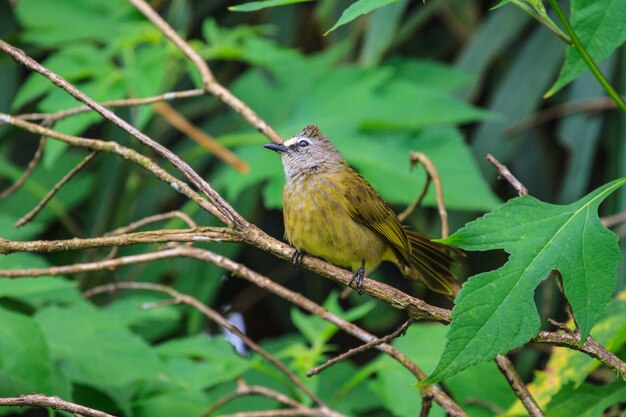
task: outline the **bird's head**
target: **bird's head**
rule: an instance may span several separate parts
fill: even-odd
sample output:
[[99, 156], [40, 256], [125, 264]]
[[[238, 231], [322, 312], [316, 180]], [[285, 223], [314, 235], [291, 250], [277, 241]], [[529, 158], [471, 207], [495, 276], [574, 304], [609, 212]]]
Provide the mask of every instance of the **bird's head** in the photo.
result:
[[304, 129], [281, 144], [273, 143], [264, 145], [265, 148], [273, 150], [280, 153], [286, 176], [289, 177], [303, 173], [316, 173], [334, 169], [340, 169], [345, 166], [345, 160], [334, 145], [330, 141], [326, 136], [322, 134], [317, 126], [313, 125], [308, 125]]

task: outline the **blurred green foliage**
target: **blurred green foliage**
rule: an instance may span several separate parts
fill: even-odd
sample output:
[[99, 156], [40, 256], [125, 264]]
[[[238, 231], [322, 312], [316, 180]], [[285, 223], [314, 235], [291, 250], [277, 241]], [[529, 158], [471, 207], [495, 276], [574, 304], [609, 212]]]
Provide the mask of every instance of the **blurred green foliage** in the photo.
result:
[[[421, 168], [409, 169], [409, 151], [423, 151], [435, 162], [442, 179], [453, 231], [514, 195], [509, 185], [496, 182], [497, 172], [485, 159], [487, 151], [508, 165], [536, 198], [554, 204], [572, 204], [597, 187], [626, 174], [626, 117], [610, 106], [596, 80], [589, 75], [574, 50], [512, 3], [490, 12], [496, 2], [431, 0], [426, 3], [386, 0], [267, 1], [233, 5], [226, 0], [153, 2], [159, 13], [207, 59], [217, 78], [286, 138], [311, 122], [320, 126], [347, 158], [399, 212], [416, 198], [426, 178]], [[187, 307], [170, 305], [146, 310], [137, 307], [164, 299], [152, 293], [126, 291], [85, 301], [80, 291], [106, 282], [135, 280], [165, 283], [218, 309], [243, 312], [250, 336], [283, 361], [334, 409], [351, 416], [416, 416], [422, 399], [411, 375], [391, 358], [370, 353], [345, 361], [308, 380], [305, 371], [355, 344], [333, 326], [201, 262], [176, 259], [75, 276], [0, 281], [0, 396], [43, 392], [117, 414], [129, 416], [197, 416], [236, 387], [235, 379], [272, 388], [306, 403], [307, 399], [283, 376], [258, 356], [240, 357], [211, 322]], [[200, 86], [199, 74], [175, 47], [125, 0], [21, 0], [0, 3], [0, 35], [64, 77], [98, 101], [143, 97]], [[151, 214], [180, 208], [199, 224], [217, 224], [214, 220], [139, 168], [109, 155], [100, 155], [61, 190], [31, 224], [17, 230], [14, 226], [85, 153], [48, 139], [43, 161], [21, 189], [0, 202], [0, 238], [19, 240], [97, 236]], [[266, 139], [214, 98], [205, 96], [171, 102], [175, 108], [236, 153], [252, 167], [248, 175], [237, 172], [173, 129], [148, 106], [118, 109], [117, 113], [182, 157], [211, 182], [241, 214], [278, 238], [283, 233], [279, 209], [283, 175], [276, 156], [260, 147]], [[618, 403], [626, 401], [624, 383], [598, 369], [598, 363], [584, 355], [558, 347], [550, 356], [529, 346], [515, 353], [515, 363], [549, 416], [579, 415], [592, 416], [621, 412]], [[332, 284], [242, 245], [213, 243], [202, 245], [266, 274], [322, 304], [335, 313], [381, 335], [391, 331], [405, 319], [399, 311], [353, 294], [341, 300]], [[617, 91], [626, 90], [625, 0], [572, 0], [570, 21]], [[445, 380], [448, 391], [471, 416], [523, 415], [524, 411], [494, 364], [485, 361]], [[57, 111], [78, 105], [64, 92], [0, 54], [0, 111], [13, 114]], [[3, 190], [20, 177], [38, 145], [34, 135], [0, 124], [0, 186]], [[445, 326], [419, 323], [393, 344], [428, 372], [434, 370], [446, 343]], [[600, 307], [585, 329], [600, 317], [590, 333], [611, 350], [625, 359], [624, 292], [602, 312]], [[61, 120], [53, 128], [66, 133], [117, 141], [152, 156], [150, 152], [91, 112]], [[94, 261], [109, 255], [105, 249], [47, 255], [17, 254], [0, 257], [0, 269], [34, 268]], [[566, 319], [564, 301], [553, 280], [543, 281], [534, 293], [543, 325], [547, 318]], [[431, 189], [422, 208], [407, 220], [412, 227], [434, 236], [440, 228]], [[214, 415], [279, 407], [273, 400], [251, 395], [220, 408]], [[374, 276], [435, 303], [447, 303], [384, 267]], [[468, 255], [466, 276], [496, 269], [507, 261], [503, 254]], [[600, 215], [626, 212], [626, 189], [620, 187], [600, 206]], [[134, 247], [119, 249], [119, 255], [143, 253], [156, 248]], [[597, 243], [597, 262], [606, 262], [604, 243]], [[626, 276], [620, 267], [616, 289], [624, 290]], [[178, 219], [154, 227], [184, 227]], [[541, 111], [552, 117], [541, 123], [534, 116]], [[436, 405], [430, 415], [443, 416], [444, 411]], [[622, 236], [625, 225], [613, 229]], [[523, 2], [537, 9], [539, 2]]]

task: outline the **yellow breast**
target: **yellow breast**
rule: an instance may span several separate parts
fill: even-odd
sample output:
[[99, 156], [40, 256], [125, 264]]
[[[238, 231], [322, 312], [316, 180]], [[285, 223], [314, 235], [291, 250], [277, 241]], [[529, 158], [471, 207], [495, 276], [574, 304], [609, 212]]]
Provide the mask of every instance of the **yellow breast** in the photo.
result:
[[371, 271], [384, 259], [390, 259], [395, 255], [381, 237], [369, 228], [353, 220], [348, 209], [348, 202], [345, 197], [345, 189], [348, 185], [345, 177], [338, 173], [305, 174], [293, 177], [286, 183], [283, 194], [283, 207], [286, 239], [300, 251], [322, 258], [334, 264], [355, 270], [360, 266], [363, 258], [366, 262], [366, 271]]

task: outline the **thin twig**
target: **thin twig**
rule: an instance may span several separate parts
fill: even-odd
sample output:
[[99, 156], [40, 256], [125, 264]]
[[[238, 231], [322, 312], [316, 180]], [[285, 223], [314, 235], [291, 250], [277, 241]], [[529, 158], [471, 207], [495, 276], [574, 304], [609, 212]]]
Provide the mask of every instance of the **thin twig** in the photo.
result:
[[205, 90], [212, 94], [243, 117], [247, 122], [267, 137], [274, 142], [282, 142], [282, 138], [275, 132], [273, 128], [262, 119], [250, 108], [244, 103], [236, 97], [227, 89], [217, 82], [208, 66], [202, 57], [184, 40], [180, 37], [168, 23], [143, 0], [130, 0], [131, 3], [139, 10], [168, 38], [191, 60], [201, 74]]
[[497, 365], [513, 389], [515, 393], [526, 409], [531, 417], [544, 417], [544, 414], [526, 386], [521, 379], [510, 360], [505, 355], [497, 355], [495, 360]]
[[416, 210], [420, 205], [428, 190], [428, 188], [431, 182], [431, 175], [427, 172], [426, 180], [418, 197], [402, 212], [398, 216], [399, 220], [402, 222]]
[[45, 147], [47, 140], [45, 136], [41, 136], [37, 149], [32, 159], [29, 163], [26, 169], [18, 180], [0, 194], [0, 199], [7, 198], [20, 188], [32, 174], [37, 166], [43, 155]]
[[432, 403], [433, 401], [432, 396], [424, 394], [422, 394], [422, 402], [419, 417], [428, 417], [429, 414], [432, 407]]
[[19, 119], [4, 113], [0, 113], [0, 123], [5, 123], [22, 128], [35, 134], [42, 135], [68, 143], [72, 145], [89, 149], [96, 151], [102, 151], [112, 153], [135, 163], [144, 169], [150, 172], [156, 177], [197, 204], [202, 208], [219, 219], [224, 217], [220, 211], [212, 204], [196, 192], [186, 183], [178, 179], [162, 168], [155, 162], [151, 159], [130, 148], [122, 146], [116, 142], [100, 140], [67, 135], [24, 120]]
[[51, 397], [40, 394], [31, 394], [13, 398], [0, 398], [0, 406], [30, 407], [43, 408], [50, 408], [64, 411], [78, 415], [93, 417], [115, 417], [110, 414], [67, 401], [63, 400], [58, 397]]
[[626, 380], [626, 363], [591, 337], [588, 337], [582, 345], [580, 343], [580, 337], [578, 333], [564, 332], [566, 333], [554, 332], [540, 331], [536, 337], [531, 339], [531, 343], [538, 343], [547, 344], [565, 347], [582, 352], [596, 359], [602, 363], [608, 368], [612, 370], [619, 378]]
[[601, 218], [601, 222], [606, 228], [610, 228], [615, 226], [624, 222], [626, 222], [626, 212], [623, 212], [608, 216]]
[[443, 189], [440, 177], [435, 167], [426, 154], [419, 152], [411, 152], [410, 158], [412, 164], [422, 163], [424, 166], [428, 174], [434, 183], [439, 214], [441, 221], [441, 239], [448, 237], [449, 233], [447, 210], [446, 211], [444, 200]]
[[219, 242], [227, 241], [234, 242], [241, 241], [241, 238], [234, 234], [231, 229], [220, 227], [199, 227], [192, 229], [169, 229], [120, 234], [113, 234], [92, 238], [78, 238], [48, 241], [13, 241], [5, 239], [0, 240], [0, 254], [4, 255], [19, 252], [30, 252], [47, 253], [63, 251], [126, 246], [145, 244], [156, 244], [176, 242], [208, 242], [212, 241]]
[[323, 364], [308, 371], [306, 375], [310, 377], [318, 374], [329, 367], [341, 361], [349, 358], [357, 354], [368, 350], [384, 343], [387, 343], [405, 333], [410, 325], [415, 321], [410, 318], [402, 324], [402, 326], [392, 333], [386, 336], [376, 339], [352, 349], [349, 350], [329, 360]]
[[506, 166], [501, 163], [494, 157], [490, 154], [487, 154], [487, 160], [493, 164], [497, 169], [500, 175], [507, 180], [512, 187], [516, 190], [519, 196], [527, 195], [528, 191], [526, 187], [512, 174]]
[[126, 226], [118, 228], [106, 233], [104, 236], [112, 236], [125, 234], [144, 226], [150, 224], [164, 220], [174, 218], [179, 218], [188, 225], [190, 229], [194, 229], [198, 226], [193, 219], [186, 214], [178, 210], [152, 215], [131, 223]]
[[[154, 96], [142, 98], [134, 98], [104, 101], [99, 104], [109, 108], [126, 107], [132, 107], [156, 103], [162, 101], [169, 101], [177, 99], [201, 96], [207, 93], [202, 89], [193, 89], [187, 90], [169, 92]], [[82, 113], [93, 111], [92, 107], [85, 105], [75, 107], [54, 113], [32, 113], [16, 115], [15, 117], [24, 120], [36, 121], [37, 120], [44, 120], [54, 122]]]
[[248, 164], [240, 159], [236, 154], [216, 141], [213, 137], [209, 135], [192, 123], [185, 117], [165, 102], [159, 102], [154, 105], [156, 112], [164, 118], [169, 123], [181, 132], [188, 136], [201, 146], [206, 149], [218, 158], [242, 173], [248, 173], [250, 169]]
[[312, 400], [321, 407], [329, 407], [314, 393], [290, 370], [285, 365], [255, 342], [251, 339], [243, 332], [220, 314], [193, 297], [179, 292], [170, 287], [158, 284], [139, 282], [120, 282], [103, 285], [96, 287], [84, 293], [85, 297], [89, 297], [106, 292], [112, 292], [121, 289], [144, 290], [154, 291], [166, 293], [183, 304], [189, 305], [202, 313], [207, 317], [241, 339], [247, 346], [273, 365], [278, 369], [296, 386]]
[[201, 417], [207, 417], [220, 408], [229, 402], [230, 402], [239, 397], [253, 395], [261, 395], [275, 400], [287, 406], [298, 409], [306, 409], [302, 404], [279, 392], [262, 386], [249, 386], [244, 384], [243, 386], [239, 386], [236, 390], [222, 397], [201, 414]]
[[265, 411], [243, 412], [236, 413], [232, 414], [224, 414], [219, 417], [294, 417], [298, 416], [313, 417], [325, 417], [326, 415], [321, 409], [315, 409], [308, 408], [304, 409], [270, 410]]
[[34, 219], [35, 217], [65, 184], [70, 180], [81, 170], [95, 157], [97, 153], [96, 151], [92, 151], [79, 163], [71, 170], [59, 181], [58, 181], [40, 202], [28, 213], [21, 218], [15, 223], [16, 227], [21, 227]]
[[506, 136], [515, 136], [527, 130], [556, 119], [578, 113], [595, 113], [603, 111], [610, 110], [617, 108], [616, 104], [611, 98], [605, 97], [596, 97], [573, 102], [567, 102], [543, 109], [507, 129], [505, 133]]
[[105, 118], [165, 158], [186, 176], [202, 193], [206, 195], [216, 208], [218, 213], [213, 213], [219, 220], [228, 225], [233, 225], [242, 228], [248, 224], [203, 178], [178, 156], [162, 145], [149, 137], [102, 105], [93, 100], [62, 77], [46, 68], [17, 48], [0, 39], [0, 49], [6, 52], [15, 60], [30, 69], [39, 73], [50, 80], [56, 85], [67, 92], [75, 98], [93, 109]]

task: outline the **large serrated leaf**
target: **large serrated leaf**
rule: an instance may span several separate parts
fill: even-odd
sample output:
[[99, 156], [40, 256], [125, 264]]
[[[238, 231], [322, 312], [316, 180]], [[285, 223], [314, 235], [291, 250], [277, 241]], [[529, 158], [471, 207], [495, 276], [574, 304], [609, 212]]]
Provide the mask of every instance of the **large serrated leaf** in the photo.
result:
[[563, 206], [548, 204], [529, 196], [516, 198], [477, 220], [468, 224], [444, 241], [467, 250], [483, 250], [502, 249], [511, 255], [507, 263], [499, 269], [474, 276], [463, 286], [456, 301], [446, 347], [437, 368], [429, 377], [429, 382], [442, 380], [472, 365], [492, 358], [522, 345], [537, 333], [540, 322], [533, 298], [535, 288], [553, 270], [559, 270], [562, 276], [565, 294], [570, 303], [583, 340], [587, 337], [594, 323], [603, 312], [614, 290], [617, 267], [620, 257], [616, 236], [601, 224], [597, 212], [599, 204], [612, 192], [626, 183], [626, 177], [605, 185], [572, 204]]

